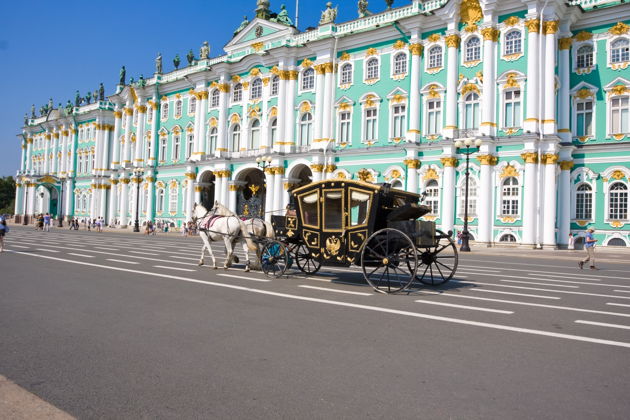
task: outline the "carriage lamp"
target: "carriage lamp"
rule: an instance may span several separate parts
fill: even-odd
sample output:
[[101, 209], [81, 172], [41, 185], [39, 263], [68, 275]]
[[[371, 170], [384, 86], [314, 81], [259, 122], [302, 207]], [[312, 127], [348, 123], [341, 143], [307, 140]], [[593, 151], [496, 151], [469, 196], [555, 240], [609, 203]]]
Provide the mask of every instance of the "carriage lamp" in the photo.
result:
[[[468, 217], [469, 187], [469, 165], [470, 155], [478, 151], [478, 149], [482, 144], [482, 140], [478, 139], [474, 140], [470, 138], [467, 138], [463, 140], [457, 140], [454, 145], [460, 152], [466, 156], [465, 186], [464, 218], [463, 230], [461, 234], [461, 244], [460, 251], [465, 252], [470, 252], [471, 250], [469, 244]], [[461, 150], [465, 147], [465, 151]]]
[[270, 165], [272, 161], [272, 157], [270, 156], [264, 156], [260, 157], [260, 156], [256, 158], [256, 162], [258, 166], [262, 168], [263, 170], [268, 166]]

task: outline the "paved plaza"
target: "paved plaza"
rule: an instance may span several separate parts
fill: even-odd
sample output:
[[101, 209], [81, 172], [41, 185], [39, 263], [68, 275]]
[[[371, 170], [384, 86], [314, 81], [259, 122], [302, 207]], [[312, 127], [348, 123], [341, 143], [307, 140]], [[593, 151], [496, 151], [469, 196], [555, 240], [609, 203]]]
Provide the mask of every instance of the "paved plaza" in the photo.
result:
[[[54, 229], [50, 234], [15, 225], [7, 237], [7, 249], [0, 257], [0, 374], [17, 389], [40, 402], [23, 405], [27, 419], [43, 405], [79, 418], [533, 418], [626, 418], [630, 410], [627, 361], [630, 354], [630, 274], [627, 250], [598, 250], [600, 271], [578, 270], [577, 261], [583, 252], [477, 248], [462, 257], [455, 279], [440, 288], [399, 295], [377, 295], [365, 283], [359, 268], [325, 268], [310, 278], [292, 270], [285, 278], [269, 279], [259, 272], [245, 273], [239, 265], [227, 270], [196, 266], [202, 241], [177, 234], [150, 236], [118, 231], [100, 233]], [[0, 418], [12, 408], [1, 387]], [[223, 263], [224, 252], [217, 246], [218, 265]]]

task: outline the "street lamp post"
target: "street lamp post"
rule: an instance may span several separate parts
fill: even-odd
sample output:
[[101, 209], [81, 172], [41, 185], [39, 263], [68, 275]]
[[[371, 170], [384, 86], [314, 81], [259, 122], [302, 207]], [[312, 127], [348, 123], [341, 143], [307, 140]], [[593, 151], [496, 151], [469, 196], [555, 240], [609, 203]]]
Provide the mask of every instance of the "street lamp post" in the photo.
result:
[[133, 232], [140, 232], [139, 222], [139, 218], [140, 188], [141, 177], [143, 176], [143, 170], [139, 168], [134, 170], [137, 191], [136, 192], [136, 205], [135, 220]]
[[[482, 143], [482, 139], [478, 139], [473, 142], [473, 139], [467, 138], [463, 140], [457, 140], [455, 143], [455, 147], [462, 153], [466, 155], [465, 185], [464, 221], [463, 229], [461, 236], [462, 243], [460, 249], [463, 252], [470, 252], [471, 250], [469, 244], [468, 217], [469, 182], [469, 165], [470, 155], [476, 152]], [[465, 146], [465, 151], [460, 150]], [[472, 151], [471, 149], [474, 143], [474, 148]]]
[[64, 218], [63, 209], [64, 203], [63, 199], [64, 195], [64, 179], [60, 177], [60, 185], [61, 183], [60, 190], [60, 197], [59, 204], [60, 208], [59, 213], [58, 227], [63, 227], [63, 216]]
[[264, 156], [260, 157], [260, 156], [256, 158], [256, 162], [259, 167], [264, 171], [265, 168], [270, 165], [272, 161], [272, 157], [270, 156]]

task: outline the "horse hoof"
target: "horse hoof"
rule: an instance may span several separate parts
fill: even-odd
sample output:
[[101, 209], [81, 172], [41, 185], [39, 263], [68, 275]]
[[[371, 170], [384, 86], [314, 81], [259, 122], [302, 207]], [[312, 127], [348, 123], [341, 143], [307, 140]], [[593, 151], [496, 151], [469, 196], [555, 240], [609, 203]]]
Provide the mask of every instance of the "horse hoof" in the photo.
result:
[[233, 259], [234, 263], [238, 263], [240, 262], [239, 258], [235, 255], [234, 254]]
[[198, 261], [198, 266], [203, 266], [204, 264], [203, 260], [202, 262], [201, 260], [199, 263]]
[[216, 270], [217, 269], [219, 268], [217, 266], [213, 266], [215, 267], [211, 267]]
[[244, 269], [245, 272], [250, 272], [250, 268], [249, 267], [245, 267], [245, 271]]

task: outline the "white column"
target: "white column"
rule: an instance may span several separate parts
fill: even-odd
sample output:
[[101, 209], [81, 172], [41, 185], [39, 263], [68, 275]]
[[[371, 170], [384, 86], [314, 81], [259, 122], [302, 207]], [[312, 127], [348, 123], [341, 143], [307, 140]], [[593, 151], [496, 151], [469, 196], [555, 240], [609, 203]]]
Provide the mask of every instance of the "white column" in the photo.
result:
[[224, 205], [226, 205], [227, 204], [222, 201], [221, 190], [222, 192], [224, 178], [222, 177], [221, 172], [220, 170], [216, 170], [214, 171], [215, 177], [215, 200]]
[[24, 189], [21, 184], [17, 183], [16, 186], [15, 200], [14, 213], [15, 215], [19, 215], [22, 214], [23, 202], [23, 198], [22, 196]]
[[323, 110], [323, 114], [322, 137], [325, 141], [324, 145], [328, 147], [329, 141], [335, 136], [332, 132], [332, 109], [334, 100], [333, 97], [334, 64], [331, 62], [325, 64], [324, 93]]
[[199, 185], [195, 185], [194, 199], [194, 203], [200, 204], [201, 202], [201, 194], [203, 187]]
[[[99, 214], [98, 216], [103, 218], [103, 220], [107, 221], [107, 198], [108, 194], [111, 189], [111, 186], [105, 183], [100, 186], [101, 187], [100, 192], [100, 207]], [[104, 180], [104, 182], [108, 182], [106, 181]]]
[[269, 124], [269, 118], [268, 118], [270, 90], [270, 79], [270, 77], [263, 78], [262, 102], [261, 123], [260, 149], [263, 149], [263, 151], [268, 152], [270, 147]]
[[73, 204], [74, 192], [74, 182], [72, 178], [69, 178], [65, 181], [66, 185], [64, 190], [65, 198], [64, 196], [65, 204], [65, 208], [64, 215], [67, 217], [74, 217], [74, 208]]
[[119, 181], [115, 177], [115, 175], [112, 175], [110, 181], [111, 186], [110, 190], [109, 207], [108, 217], [107, 222], [109, 226], [115, 226], [117, 217], [118, 203], [118, 185]]
[[137, 122], [136, 137], [135, 152], [134, 167], [144, 167], [144, 162], [143, 155], [145, 131], [145, 121], [147, 106], [143, 104], [136, 107], [138, 113]]
[[570, 232], [571, 202], [571, 188], [570, 173], [573, 166], [573, 161], [571, 160], [559, 161], [561, 171], [560, 174], [558, 190], [558, 234], [557, 243], [563, 247], [568, 246], [568, 236]]
[[444, 136], [453, 138], [454, 132], [458, 127], [457, 118], [457, 96], [458, 74], [458, 51], [460, 43], [460, 37], [456, 34], [451, 33], [445, 38], [448, 49], [447, 66], [447, 80], [446, 105], [446, 117], [445, 126], [443, 132]]
[[275, 210], [274, 203], [274, 177], [273, 172], [270, 168], [266, 168], [264, 172], [265, 174], [266, 191], [265, 200], [265, 220], [271, 221], [271, 215], [272, 215], [271, 211]]
[[228, 96], [230, 91], [230, 87], [229, 83], [226, 83], [225, 78], [222, 78], [221, 84], [219, 86], [220, 95], [219, 98], [219, 118], [217, 134], [218, 136], [217, 141], [216, 152], [225, 152], [228, 150], [227, 137], [227, 123], [228, 101]]
[[103, 144], [101, 154], [101, 162], [100, 167], [103, 171], [107, 171], [110, 167], [110, 147], [111, 137], [113, 126], [107, 124], [103, 124]]
[[556, 101], [555, 78], [556, 46], [556, 34], [558, 27], [558, 21], [544, 21], [545, 43], [544, 83], [544, 107], [543, 134], [555, 134], [557, 129], [556, 116]]
[[483, 56], [483, 77], [482, 100], [482, 115], [480, 127], [482, 135], [491, 136], [495, 135], [496, 131], [495, 105], [496, 91], [496, 65], [495, 52], [499, 31], [492, 27], [488, 27], [481, 30], [484, 39]]
[[33, 138], [28, 136], [27, 140], [26, 161], [25, 160], [26, 167], [26, 171], [30, 173], [32, 170], [32, 150]]
[[147, 165], [152, 167], [156, 167], [156, 162], [157, 150], [159, 146], [158, 143], [157, 122], [159, 117], [158, 112], [158, 100], [155, 96], [153, 100], [149, 102], [150, 107], [147, 111], [152, 113], [151, 128], [151, 133], [149, 149], [149, 153]]
[[92, 179], [91, 189], [90, 202], [89, 215], [90, 219], [92, 219], [96, 217], [96, 205], [98, 193], [97, 192], [98, 184], [96, 183], [96, 179]]
[[315, 95], [315, 115], [313, 131], [313, 138], [314, 140], [311, 146], [313, 148], [320, 148], [320, 142], [323, 136], [322, 131], [324, 116], [324, 103], [325, 81], [326, 64], [319, 64], [314, 67], [316, 72]]
[[407, 191], [415, 193], [419, 193], [418, 184], [418, 177], [417, 170], [420, 166], [420, 161], [413, 156], [415, 155], [410, 155], [404, 162], [407, 168], [406, 180], [407, 186]]
[[58, 151], [60, 132], [61, 131], [57, 130], [53, 133], [52, 146], [52, 166], [51, 173], [55, 175], [57, 175], [59, 171], [58, 162], [59, 161], [58, 156]]
[[132, 128], [133, 108], [131, 102], [126, 105], [128, 106], [123, 109], [125, 121], [125, 132], [123, 153], [122, 164], [125, 165], [131, 165], [131, 148]]
[[206, 135], [207, 129], [206, 124], [206, 120], [208, 105], [208, 101], [209, 93], [204, 85], [204, 90], [200, 94], [200, 99], [197, 104], [197, 108], [201, 108], [199, 110], [200, 123], [198, 135], [199, 137], [196, 151], [198, 159], [200, 159], [205, 155], [206, 141]]
[[50, 172], [50, 150], [52, 135], [49, 131], [46, 131], [45, 138], [45, 150], [44, 165], [44, 169], [43, 173], [45, 174], [49, 174]]
[[67, 140], [68, 132], [66, 127], [64, 126], [60, 133], [60, 144], [59, 149], [60, 157], [58, 165], [59, 176], [66, 176], [67, 156], [66, 152], [67, 144]]
[[560, 85], [558, 101], [558, 132], [564, 143], [565, 142], [571, 142], [571, 132], [569, 128], [570, 120], [570, 98], [569, 94], [570, 80], [570, 60], [569, 53], [573, 38], [569, 37], [559, 39], [559, 61], [558, 65], [559, 73]]
[[454, 209], [455, 187], [455, 168], [457, 165], [457, 159], [453, 157], [440, 158], [443, 165], [442, 192], [441, 220], [442, 220], [441, 228], [443, 232], [452, 231], [454, 224]]
[[25, 171], [26, 167], [25, 157], [27, 148], [26, 141], [22, 141], [24, 142], [21, 142], [21, 153], [20, 168], [20, 172], [23, 173]]
[[540, 117], [539, 112], [539, 100], [541, 92], [539, 86], [539, 47], [538, 49], [539, 39], [540, 21], [535, 15], [531, 16], [527, 15], [531, 18], [525, 22], [528, 29], [527, 62], [527, 71], [526, 94], [527, 95], [526, 118], [524, 122], [524, 131], [537, 132]]
[[117, 106], [114, 112], [114, 118], [113, 145], [113, 150], [111, 160], [111, 169], [118, 169], [120, 162], [120, 140], [122, 125], [122, 113]]
[[521, 154], [521, 156], [525, 162], [524, 179], [523, 209], [522, 228], [522, 244], [532, 246], [536, 244], [536, 221], [537, 177], [537, 173], [538, 154], [534, 151]]
[[27, 206], [28, 204], [28, 214], [32, 216], [35, 212], [36, 196], [35, 192], [35, 188], [36, 184], [34, 183], [30, 183], [29, 182], [27, 191], [28, 197], [27, 202], [28, 200]]
[[[285, 128], [287, 116], [286, 110], [287, 96], [287, 87], [289, 76], [289, 71], [281, 70], [279, 73], [278, 104], [277, 129], [276, 138], [277, 142], [283, 143], [286, 142], [287, 135], [285, 135]], [[282, 146], [273, 145], [276, 151], [282, 150]]]
[[228, 206], [229, 210], [235, 213], [236, 213], [236, 206], [238, 186], [232, 182], [228, 186]]
[[485, 155], [477, 157], [481, 164], [479, 194], [477, 203], [478, 207], [478, 242], [490, 244], [493, 240], [492, 232], [493, 220], [493, 200], [492, 187], [493, 167], [496, 163], [496, 157], [492, 155]]
[[126, 228], [128, 223], [128, 210], [129, 206], [128, 199], [128, 191], [130, 180], [127, 176], [127, 174], [123, 172], [120, 176], [120, 181], [122, 184], [120, 195], [120, 203], [119, 216], [120, 226]]
[[152, 171], [149, 171], [148, 175], [145, 179], [148, 186], [147, 198], [147, 202], [145, 203], [146, 209], [145, 207], [146, 215], [146, 220], [150, 221], [154, 221], [155, 216], [154, 212], [155, 190], [155, 178]]
[[543, 154], [544, 174], [544, 196], [543, 219], [543, 247], [548, 247], [555, 248], [556, 244], [556, 234], [555, 230], [556, 222], [557, 197], [556, 178], [556, 163], [558, 159], [558, 154]]
[[285, 214], [282, 208], [281, 209], [282, 203], [282, 179], [284, 172], [284, 167], [275, 167], [274, 170], [274, 201], [272, 205], [273, 208], [270, 210], [274, 210], [274, 214], [279, 215]]
[[202, 121], [201, 110], [201, 92], [191, 91], [189, 99], [190, 101], [194, 96], [197, 102], [196, 104], [194, 120], [194, 142], [193, 147], [192, 154], [191, 158], [195, 160], [199, 160], [203, 152], [202, 148], [200, 146], [200, 133]]
[[192, 219], [192, 208], [194, 201], [194, 191], [196, 175], [194, 168], [195, 167], [189, 166], [186, 173], [187, 183], [186, 196], [187, 194], [186, 201], [186, 205], [185, 210], [186, 220], [189, 221]]
[[75, 174], [76, 156], [76, 141], [77, 133], [76, 126], [70, 129], [69, 145], [70, 149], [70, 158], [69, 162], [68, 175], [73, 178]]
[[423, 50], [423, 45], [416, 41], [417, 43], [411, 44], [409, 48], [411, 53], [411, 80], [409, 100], [409, 128], [407, 134], [407, 141], [414, 142], [419, 140], [420, 136], [420, 104], [421, 68], [421, 58]]
[[104, 138], [104, 128], [102, 122], [102, 118], [98, 117], [95, 124], [95, 147], [94, 164], [93, 173], [100, 174], [102, 160], [102, 154]]

